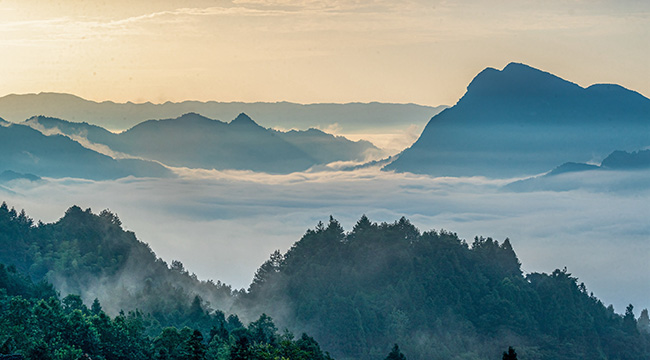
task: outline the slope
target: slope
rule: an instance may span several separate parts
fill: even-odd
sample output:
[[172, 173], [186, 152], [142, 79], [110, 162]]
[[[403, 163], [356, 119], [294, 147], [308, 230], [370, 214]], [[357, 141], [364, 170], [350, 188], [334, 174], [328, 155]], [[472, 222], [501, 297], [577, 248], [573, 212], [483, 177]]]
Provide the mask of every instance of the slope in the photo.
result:
[[132, 159], [117, 160], [86, 148], [67, 137], [59, 135], [47, 136], [27, 126], [16, 124], [8, 126], [0, 126], [0, 172], [9, 170], [21, 173], [32, 173], [40, 176], [55, 177], [73, 177], [98, 180], [113, 179], [129, 176], [162, 177], [171, 175], [170, 171], [159, 164], [148, 161]]
[[389, 344], [398, 343], [409, 359], [496, 359], [507, 346], [514, 346], [522, 359], [641, 359], [650, 356], [650, 337], [637, 331], [632, 306], [624, 318], [607, 308], [566, 270], [556, 270], [549, 274], [524, 274], [508, 239], [500, 243], [490, 238], [475, 238], [471, 247], [453, 233], [431, 231], [422, 233], [404, 218], [392, 223], [373, 224], [364, 215], [349, 233], [345, 233], [338, 222], [330, 217], [330, 223], [309, 231], [285, 254], [275, 253], [260, 267], [248, 292], [241, 300], [246, 306], [269, 314], [291, 328], [308, 330], [339, 359], [376, 359], [389, 350]]
[[600, 159], [615, 150], [634, 150], [650, 145], [650, 100], [637, 93], [616, 85], [600, 84], [584, 88], [553, 75], [522, 64], [511, 63], [502, 70], [487, 68], [475, 77], [457, 104], [432, 118], [417, 141], [402, 153], [397, 160], [385, 167], [386, 170], [429, 174], [437, 176], [483, 176], [500, 178], [538, 174], [569, 160], [583, 162]]

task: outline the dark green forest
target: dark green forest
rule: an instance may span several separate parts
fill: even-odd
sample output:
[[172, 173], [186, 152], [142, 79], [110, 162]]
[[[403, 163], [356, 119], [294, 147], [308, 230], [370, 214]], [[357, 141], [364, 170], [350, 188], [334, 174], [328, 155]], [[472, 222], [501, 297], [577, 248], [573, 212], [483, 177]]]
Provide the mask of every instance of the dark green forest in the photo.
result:
[[53, 359], [116, 359], [225, 359], [232, 360], [255, 359], [272, 359], [325, 360], [331, 358], [321, 350], [317, 342], [306, 334], [297, 339], [287, 330], [281, 335], [270, 317], [263, 315], [256, 321], [244, 326], [235, 314], [225, 318], [221, 311], [200, 315], [209, 319], [213, 326], [205, 335], [197, 329], [169, 327], [154, 331], [156, 320], [149, 315], [137, 310], [111, 317], [104, 312], [99, 301], [95, 300], [89, 309], [78, 295], [68, 295], [61, 300], [52, 286], [45, 282], [33, 283], [28, 277], [17, 272], [14, 266], [0, 265], [0, 354], [16, 354], [28, 359], [40, 360]]
[[310, 231], [285, 254], [276, 252], [260, 267], [248, 292], [239, 296], [248, 308], [280, 315], [290, 328], [305, 329], [338, 358], [361, 359], [379, 359], [396, 342], [409, 359], [497, 359], [508, 346], [515, 347], [521, 359], [650, 359], [650, 338], [647, 331], [640, 331], [631, 304], [623, 316], [616, 314], [611, 306], [607, 307], [565, 269], [546, 273], [522, 274], [521, 267], [508, 239], [501, 243], [490, 238], [477, 237], [470, 245], [453, 233], [445, 231], [430, 231], [422, 233], [405, 218], [393, 223], [375, 224], [364, 215], [348, 234], [334, 218]]
[[59, 221], [50, 224], [36, 223], [22, 211], [18, 212], [3, 203], [0, 207], [0, 264], [0, 304], [0, 354], [20, 354], [29, 359], [224, 359], [328, 359], [331, 355], [339, 359], [420, 359], [498, 359], [512, 345], [520, 359], [650, 359], [650, 320], [646, 309], [636, 318], [631, 304], [622, 316], [602, 303], [565, 269], [546, 274], [524, 274], [509, 241], [478, 237], [470, 244], [445, 230], [421, 232], [404, 218], [392, 223], [373, 223], [364, 215], [349, 233], [333, 218], [309, 231], [284, 254], [277, 250], [260, 266], [248, 290], [235, 290], [220, 282], [200, 281], [179, 262], [165, 263], [131, 232], [123, 230], [118, 216], [106, 210], [96, 214], [73, 205]]

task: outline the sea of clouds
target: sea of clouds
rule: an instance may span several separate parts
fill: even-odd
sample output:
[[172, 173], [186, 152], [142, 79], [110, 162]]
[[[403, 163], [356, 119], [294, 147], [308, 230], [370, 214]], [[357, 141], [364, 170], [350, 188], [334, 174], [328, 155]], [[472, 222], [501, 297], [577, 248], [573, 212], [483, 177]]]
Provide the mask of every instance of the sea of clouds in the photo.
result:
[[33, 219], [51, 222], [61, 218], [68, 207], [75, 205], [98, 212], [108, 208], [120, 217], [126, 229], [134, 231], [140, 240], [149, 244], [158, 256], [169, 262], [179, 260], [200, 278], [220, 280], [237, 288], [247, 288], [257, 268], [276, 248], [284, 252], [310, 228], [332, 215], [349, 231], [363, 213], [376, 222], [393, 222], [404, 215], [421, 230], [444, 229], [456, 233], [470, 243], [475, 236], [490, 236], [500, 241], [509, 237], [525, 272], [551, 272], [565, 267], [606, 304], [613, 304], [617, 312], [622, 312], [630, 302], [638, 310], [650, 307], [650, 245], [650, 171], [622, 172], [603, 171], [563, 174], [526, 191], [512, 192], [503, 186], [516, 179], [496, 180], [481, 178], [433, 178], [429, 176], [386, 172], [373, 168], [350, 171], [315, 171], [281, 175], [273, 175], [243, 171], [215, 171], [177, 168], [178, 177], [169, 179], [127, 178], [108, 181], [92, 181], [73, 179], [45, 179], [39, 182], [13, 181], [0, 188], [0, 194], [9, 206], [25, 210]]

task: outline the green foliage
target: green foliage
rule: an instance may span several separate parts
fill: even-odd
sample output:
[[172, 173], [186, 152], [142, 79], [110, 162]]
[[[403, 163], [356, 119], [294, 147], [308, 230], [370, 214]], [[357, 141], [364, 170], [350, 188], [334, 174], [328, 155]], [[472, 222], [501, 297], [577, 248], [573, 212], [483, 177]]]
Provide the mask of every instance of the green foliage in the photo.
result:
[[623, 317], [607, 309], [566, 271], [557, 270], [550, 274], [522, 274], [520, 263], [507, 238], [501, 243], [491, 238], [476, 237], [470, 246], [455, 234], [443, 230], [422, 233], [405, 218], [391, 223], [373, 223], [364, 215], [349, 233], [345, 233], [338, 222], [330, 217], [328, 224], [319, 223], [314, 230], [309, 230], [284, 256], [276, 251], [257, 273], [253, 286], [238, 299], [241, 306], [259, 309], [283, 320], [282, 325], [294, 329], [306, 329], [337, 357], [353, 359], [378, 359], [386, 352], [386, 345], [397, 341], [412, 359], [494, 359], [501, 355], [503, 347], [514, 344], [522, 357], [532, 359], [585, 359], [650, 358], [650, 337], [641, 335], [631, 310]]
[[[93, 306], [90, 311], [95, 314], [102, 310], [115, 315], [122, 309], [138, 309], [150, 314], [161, 326], [189, 327], [197, 328], [206, 333], [222, 314], [210, 310], [208, 303], [215, 307], [229, 308], [233, 297], [232, 288], [219, 282], [199, 281], [195, 275], [187, 272], [179, 261], [175, 261], [169, 266], [155, 255], [148, 245], [137, 240], [134, 233], [122, 230], [120, 218], [108, 210], [103, 210], [97, 215], [76, 206], [69, 207], [63, 218], [52, 224], [34, 223], [23, 211], [17, 212], [3, 203], [0, 207], [0, 263], [12, 264], [8, 267], [0, 269], [0, 285], [6, 288], [9, 294], [22, 291], [5, 275], [9, 271], [21, 270], [34, 280], [44, 281], [33, 291], [49, 293], [50, 295], [26, 294], [35, 297], [49, 297], [55, 293], [45, 280], [54, 283], [56, 287], [78, 295], [75, 304], [65, 304], [77, 309], [82, 302], [91, 303], [98, 292], [104, 294], [98, 300], [108, 308], [104, 309]], [[151, 328], [152, 333], [161, 330]]]
[[397, 344], [395, 344], [393, 348], [386, 358], [384, 359], [387, 360], [406, 360], [406, 358], [404, 354], [402, 354]]
[[[470, 246], [455, 234], [442, 230], [422, 233], [404, 217], [392, 223], [373, 223], [364, 215], [348, 234], [333, 217], [309, 231], [284, 255], [277, 251], [258, 270], [248, 291], [235, 292], [219, 282], [201, 282], [176, 260], [169, 267], [131, 233], [122, 229], [119, 218], [107, 210], [96, 215], [73, 205], [60, 220], [52, 224], [34, 223], [23, 211], [18, 212], [0, 204], [0, 354], [20, 353], [27, 359], [76, 359], [87, 356], [93, 359], [265, 359], [326, 360], [331, 358], [312, 337], [304, 334], [296, 340], [288, 330], [280, 333], [271, 316], [279, 319], [280, 327], [309, 332], [338, 357], [349, 359], [382, 359], [389, 350], [388, 345], [398, 342], [411, 359], [497, 359], [507, 345], [514, 345], [522, 359], [650, 359], [650, 319], [645, 309], [637, 320], [631, 304], [622, 317], [604, 305], [565, 270], [524, 275], [508, 238], [501, 243], [491, 238], [476, 237]], [[236, 314], [226, 314], [216, 308], [232, 309], [233, 300], [249, 319], [262, 315], [246, 326]], [[61, 299], [46, 279], [72, 292]], [[401, 350], [395, 347], [388, 355], [402, 360]], [[101, 284], [104, 291], [86, 291]]]
[[[30, 279], [15, 272], [9, 272], [4, 278], [10, 278], [14, 288], [21, 289], [22, 294], [7, 295], [7, 288], [0, 287], [0, 354], [18, 354], [29, 360], [76, 360], [89, 358], [103, 360], [157, 359], [180, 360], [221, 360], [230, 359], [263, 360], [269, 359], [328, 360], [329, 356], [321, 351], [319, 346], [311, 337], [304, 335], [294, 342], [292, 333], [278, 334], [277, 328], [269, 316], [263, 315], [256, 321], [249, 324], [247, 328], [242, 326], [230, 331], [225, 326], [241, 324], [236, 316], [229, 317], [230, 323], [226, 322], [222, 314], [218, 317], [219, 327], [214, 326], [210, 338], [206, 339], [199, 329], [166, 327], [153, 337], [148, 336], [152, 322], [150, 318], [138, 311], [123, 312], [112, 318], [103, 311], [98, 299], [89, 310], [77, 295], [69, 295], [61, 300], [54, 294], [48, 298], [33, 297], [29, 294], [38, 294], [42, 284], [34, 284]], [[7, 271], [5, 265], [0, 265], [0, 274]]]
[[517, 355], [515, 351], [512, 347], [509, 347], [507, 352], [504, 352], [502, 358], [502, 360], [517, 360]]

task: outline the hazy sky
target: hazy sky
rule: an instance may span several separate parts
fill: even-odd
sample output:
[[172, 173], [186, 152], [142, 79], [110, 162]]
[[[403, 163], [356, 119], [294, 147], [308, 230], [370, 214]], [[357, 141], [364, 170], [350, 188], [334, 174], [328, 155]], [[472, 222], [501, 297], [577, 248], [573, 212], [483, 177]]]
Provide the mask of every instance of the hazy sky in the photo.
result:
[[429, 105], [454, 104], [474, 75], [487, 66], [501, 68], [511, 61], [523, 62], [556, 74], [584, 86], [599, 82], [615, 82], [650, 97], [650, 2], [642, 0], [536, 0], [462, 1], [422, 0], [204, 0], [163, 1], [0, 0], [0, 94], [52, 91], [73, 93], [94, 100], [163, 102], [168, 100], [271, 101], [283, 100], [303, 103], [360, 101], [411, 102]]

